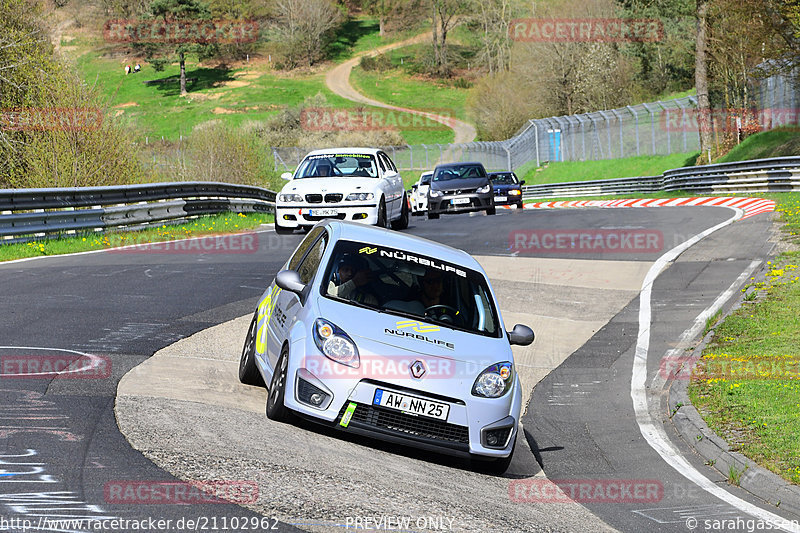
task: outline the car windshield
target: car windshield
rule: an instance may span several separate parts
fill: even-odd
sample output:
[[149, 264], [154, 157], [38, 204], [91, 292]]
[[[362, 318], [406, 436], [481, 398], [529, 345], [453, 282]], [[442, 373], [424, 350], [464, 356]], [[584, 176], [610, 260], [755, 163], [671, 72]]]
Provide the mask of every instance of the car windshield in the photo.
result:
[[429, 174], [421, 177], [420, 182], [421, 185], [429, 185], [431, 180], [431, 174]]
[[505, 185], [508, 184], [517, 184], [518, 182], [516, 176], [512, 173], [499, 173], [491, 175], [491, 180], [493, 184]]
[[464, 165], [457, 165], [442, 167], [436, 169], [433, 177], [433, 181], [436, 182], [446, 181], [456, 179], [483, 178], [487, 176], [485, 171], [482, 165], [466, 164]]
[[369, 177], [374, 178], [378, 177], [377, 167], [374, 156], [369, 154], [320, 154], [306, 157], [296, 171], [294, 179], [321, 177]]
[[321, 289], [322, 295], [350, 304], [421, 320], [490, 337], [500, 337], [499, 321], [486, 279], [478, 272], [434, 258], [386, 247], [351, 241], [340, 241], [334, 248]]

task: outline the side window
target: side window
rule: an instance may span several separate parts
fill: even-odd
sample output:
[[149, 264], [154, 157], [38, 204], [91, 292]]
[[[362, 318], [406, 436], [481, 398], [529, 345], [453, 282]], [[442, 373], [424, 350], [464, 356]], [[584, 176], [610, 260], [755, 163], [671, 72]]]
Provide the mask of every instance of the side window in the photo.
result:
[[321, 238], [314, 242], [305, 258], [301, 263], [298, 269], [302, 283], [306, 284], [310, 283], [318, 269], [327, 244], [327, 235], [323, 235]]
[[324, 230], [323, 228], [314, 228], [305, 238], [297, 248], [289, 262], [288, 269], [297, 271], [300, 264], [304, 256], [311, 246], [317, 239]]
[[379, 156], [379, 157], [384, 160], [387, 168], [387, 170], [397, 171], [397, 169], [392, 161], [388, 156], [388, 155], [380, 151]]
[[384, 159], [380, 156], [383, 155], [379, 153], [377, 157], [378, 163], [382, 172], [384, 172], [387, 170], [386, 165]]

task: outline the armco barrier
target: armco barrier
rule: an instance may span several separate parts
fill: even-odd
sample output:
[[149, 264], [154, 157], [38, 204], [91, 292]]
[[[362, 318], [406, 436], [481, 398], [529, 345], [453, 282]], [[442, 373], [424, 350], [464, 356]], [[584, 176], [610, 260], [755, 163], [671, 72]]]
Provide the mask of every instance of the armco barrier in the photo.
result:
[[208, 182], [180, 182], [98, 187], [33, 189], [0, 189], [0, 236], [5, 242], [25, 240], [44, 234], [100, 230], [111, 227], [136, 227], [194, 216], [232, 211], [237, 212], [274, 212], [275, 192], [258, 187]]
[[800, 157], [793, 156], [702, 166], [684, 167], [667, 171], [662, 176], [653, 176], [572, 182], [543, 185], [532, 185], [523, 187], [523, 199], [607, 196], [677, 191], [684, 191], [702, 194], [719, 194], [781, 192], [800, 190]]

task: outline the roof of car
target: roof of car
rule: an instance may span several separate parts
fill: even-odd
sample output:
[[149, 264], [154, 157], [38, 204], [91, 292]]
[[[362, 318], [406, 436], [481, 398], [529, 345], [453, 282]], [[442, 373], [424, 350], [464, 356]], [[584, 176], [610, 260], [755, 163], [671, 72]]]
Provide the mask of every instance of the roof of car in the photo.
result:
[[432, 257], [480, 272], [484, 272], [479, 263], [467, 253], [461, 250], [426, 239], [408, 234], [355, 222], [343, 221], [331, 219], [323, 223], [332, 229], [333, 239], [341, 239], [367, 243], [371, 244]]
[[435, 167], [435, 169], [444, 168], [458, 167], [470, 165], [478, 165], [483, 166], [482, 163], [473, 161], [471, 162], [464, 162], [446, 163], [440, 164]]
[[315, 150], [308, 153], [307, 156], [316, 155], [325, 155], [346, 154], [350, 153], [375, 155], [383, 150], [377, 148], [357, 147], [341, 147], [339, 148], [330, 148]]

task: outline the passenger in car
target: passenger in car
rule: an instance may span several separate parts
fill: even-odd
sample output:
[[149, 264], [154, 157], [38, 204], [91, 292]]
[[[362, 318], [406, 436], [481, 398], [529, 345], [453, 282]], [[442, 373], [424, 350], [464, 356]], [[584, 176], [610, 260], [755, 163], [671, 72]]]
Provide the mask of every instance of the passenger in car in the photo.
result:
[[328, 294], [367, 305], [378, 306], [378, 300], [372, 292], [370, 284], [374, 276], [366, 260], [362, 258], [349, 253], [344, 253], [328, 286]]

